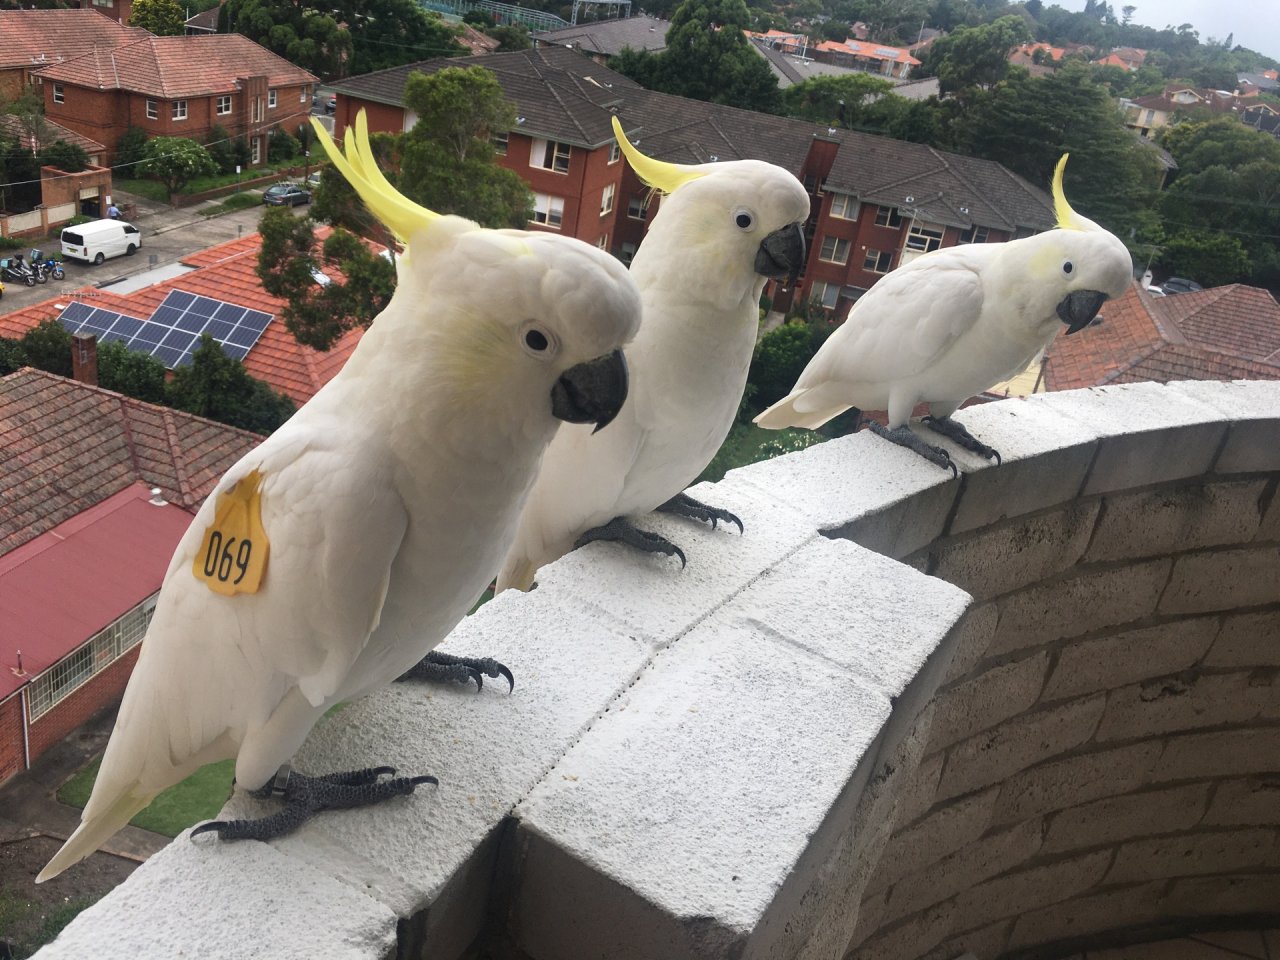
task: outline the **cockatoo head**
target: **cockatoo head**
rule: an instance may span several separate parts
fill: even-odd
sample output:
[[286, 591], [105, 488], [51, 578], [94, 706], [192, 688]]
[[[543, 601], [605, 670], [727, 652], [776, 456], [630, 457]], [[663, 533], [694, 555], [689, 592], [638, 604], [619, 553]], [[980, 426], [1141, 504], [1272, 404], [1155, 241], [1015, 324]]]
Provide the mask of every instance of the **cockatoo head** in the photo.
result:
[[810, 200], [803, 186], [792, 174], [775, 165], [753, 159], [685, 165], [662, 162], [646, 156], [628, 141], [616, 116], [612, 122], [617, 139], [632, 168], [643, 181], [666, 195], [640, 250], [690, 265], [699, 272], [701, 282], [711, 288], [722, 284], [730, 294], [759, 277], [793, 281], [805, 263], [804, 224], [810, 212]]
[[500, 393], [505, 403], [524, 414], [535, 397], [549, 396], [549, 414], [560, 420], [577, 423], [594, 422], [598, 431], [616, 416], [627, 394], [627, 368], [620, 348], [636, 334], [641, 313], [640, 297], [627, 270], [615, 257], [581, 241], [553, 234], [486, 229], [465, 218], [435, 214], [398, 193], [377, 167], [369, 144], [366, 118], [361, 110], [340, 152], [321, 125], [312, 121], [329, 156], [373, 212], [406, 248], [397, 261], [398, 289], [380, 320], [394, 316], [400, 323], [432, 327], [432, 339], [454, 388], [466, 393], [468, 384], [475, 384], [477, 398]]
[[1094, 319], [1105, 300], [1123, 295], [1132, 280], [1132, 259], [1126, 247], [1118, 238], [1097, 224], [1075, 212], [1067, 202], [1061, 186], [1067, 155], [1063, 155], [1055, 170], [1052, 188], [1058, 222], [1056, 229], [1009, 244], [1011, 250], [1016, 245], [1030, 283], [1026, 288], [1037, 291], [1039, 309], [1028, 311], [1029, 316], [1043, 317], [1054, 316], [1067, 326], [1068, 335], [1083, 329]]

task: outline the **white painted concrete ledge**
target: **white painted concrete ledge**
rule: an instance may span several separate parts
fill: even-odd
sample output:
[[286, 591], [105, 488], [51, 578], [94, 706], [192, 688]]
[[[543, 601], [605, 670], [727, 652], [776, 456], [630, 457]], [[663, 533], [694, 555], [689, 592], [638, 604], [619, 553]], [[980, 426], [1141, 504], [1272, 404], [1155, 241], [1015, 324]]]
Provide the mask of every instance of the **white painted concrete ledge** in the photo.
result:
[[[497, 657], [512, 668], [517, 687], [487, 682], [483, 693], [397, 684], [343, 710], [316, 728], [295, 765], [314, 772], [382, 764], [439, 776], [440, 786], [373, 809], [324, 814], [290, 837], [269, 845], [177, 839], [38, 954], [44, 960], [87, 957], [463, 958], [483, 943], [495, 958], [839, 958], [877, 930], [894, 906], [887, 886], [869, 886], [888, 842], [954, 784], [956, 796], [974, 797], [965, 770], [924, 763], [940, 688], [968, 676], [1003, 643], [991, 610], [966, 615], [975, 598], [929, 569], [977, 591], [1007, 592], [1060, 575], [1086, 549], [1102, 498], [1222, 475], [1273, 484], [1280, 469], [1280, 382], [1120, 386], [1010, 400], [963, 410], [958, 419], [1006, 456], [999, 469], [960, 451], [961, 480], [865, 432], [739, 470], [693, 494], [744, 518], [746, 535], [655, 514], [642, 522], [683, 546], [689, 566], [597, 543], [545, 569], [531, 595], [505, 594], [460, 625], [442, 649]], [[993, 540], [966, 554], [963, 537], [1023, 518], [1056, 518], [1066, 506], [1074, 512], [1042, 536], [1053, 550], [1032, 556]], [[947, 713], [958, 740], [982, 726], [982, 690]], [[237, 795], [224, 812], [234, 817], [266, 808]]]

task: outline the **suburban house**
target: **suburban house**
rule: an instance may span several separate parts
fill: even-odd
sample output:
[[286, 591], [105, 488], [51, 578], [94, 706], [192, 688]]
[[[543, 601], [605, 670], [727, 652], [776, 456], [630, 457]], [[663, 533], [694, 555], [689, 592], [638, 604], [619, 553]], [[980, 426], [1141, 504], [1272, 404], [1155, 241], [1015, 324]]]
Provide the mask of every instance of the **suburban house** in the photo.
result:
[[112, 156], [126, 129], [138, 126], [150, 136], [177, 136], [206, 143], [215, 125], [224, 128], [230, 136], [248, 138], [252, 165], [266, 161], [267, 135], [277, 126], [293, 133], [307, 119], [317, 78], [243, 36], [235, 33], [161, 37], [149, 36], [112, 47], [100, 47], [33, 71], [36, 81], [42, 83], [46, 117], [105, 145]]
[[[1149, 139], [1158, 130], [1171, 123], [1178, 112], [1208, 111], [1212, 114], [1234, 116], [1246, 123], [1260, 127], [1264, 121], [1277, 116], [1277, 110], [1269, 104], [1259, 101], [1253, 96], [1242, 96], [1231, 92], [1213, 89], [1169, 86], [1161, 94], [1120, 101], [1126, 125]], [[1275, 126], [1272, 118], [1270, 125]]]
[[95, 9], [0, 10], [0, 100], [11, 100], [21, 94], [26, 87], [35, 81], [35, 72], [42, 67], [74, 59], [99, 49], [109, 49], [151, 36], [147, 31], [124, 26]]
[[1131, 72], [1137, 71], [1144, 65], [1147, 54], [1145, 50], [1127, 47], [1122, 47], [1112, 51], [1105, 56], [1093, 61], [1094, 65], [1105, 66], [1116, 66]]
[[530, 34], [536, 47], [556, 46], [572, 48], [585, 54], [597, 63], [604, 64], [624, 49], [657, 53], [664, 51], [666, 33], [670, 26], [669, 21], [641, 14], [634, 16], [608, 20], [588, 22]]
[[[112, 293], [110, 288], [77, 291], [7, 314], [0, 314], [0, 337], [19, 338], [43, 321], [61, 318], [74, 303], [144, 321], [154, 317], [175, 292], [226, 304], [271, 317], [241, 360], [249, 374], [291, 398], [300, 405], [308, 400], [342, 368], [364, 332], [360, 328], [346, 332], [326, 353], [298, 344], [279, 317], [286, 302], [265, 292], [255, 271], [262, 237], [256, 233], [191, 254], [181, 260], [186, 272], [126, 293]], [[316, 236], [327, 236], [328, 228], [319, 229]]]
[[906, 49], [847, 38], [843, 41], [822, 41], [813, 48], [816, 59], [832, 64], [879, 74], [892, 78], [905, 79], [913, 68], [921, 62]]
[[1008, 55], [1008, 62], [1015, 65], [1024, 66], [1038, 65], [1047, 63], [1055, 64], [1065, 56], [1066, 50], [1062, 47], [1056, 47], [1044, 42], [1023, 43]]
[[965, 242], [994, 242], [1051, 228], [1055, 222], [1049, 195], [995, 163], [946, 153], [923, 146], [650, 91], [568, 48], [546, 47], [485, 57], [426, 61], [352, 78], [337, 84], [336, 136], [365, 108], [371, 130], [402, 132], [417, 121], [403, 103], [408, 74], [477, 64], [493, 71], [518, 112], [514, 129], [495, 137], [502, 164], [520, 174], [536, 195], [535, 215], [529, 229], [553, 229], [607, 249], [629, 263], [659, 202], [630, 170], [613, 140], [610, 122], [615, 114], [634, 143], [647, 154], [669, 162], [698, 163], [750, 158], [772, 162], [796, 174], [812, 196], [809, 262], [796, 289], [766, 288], [777, 309], [787, 309], [796, 295], [819, 298], [830, 311], [841, 311], [889, 269], [925, 250]]
[[127, 24], [132, 14], [133, 0], [79, 0], [79, 7], [83, 9], [92, 9], [122, 24]]
[[224, 472], [263, 439], [257, 435], [27, 367], [0, 380], [0, 443], [5, 451], [0, 474], [0, 782], [29, 767], [36, 758], [94, 714], [119, 699], [138, 654], [170, 556], [197, 509]]
[[1163, 383], [1181, 380], [1280, 380], [1280, 306], [1272, 294], [1263, 289], [1237, 284], [1155, 298], [1135, 282], [1123, 298], [1104, 304], [1095, 323], [1069, 337], [1059, 334], [1045, 354], [1042, 377], [1045, 390], [1062, 390], [1108, 384], [1153, 381]]

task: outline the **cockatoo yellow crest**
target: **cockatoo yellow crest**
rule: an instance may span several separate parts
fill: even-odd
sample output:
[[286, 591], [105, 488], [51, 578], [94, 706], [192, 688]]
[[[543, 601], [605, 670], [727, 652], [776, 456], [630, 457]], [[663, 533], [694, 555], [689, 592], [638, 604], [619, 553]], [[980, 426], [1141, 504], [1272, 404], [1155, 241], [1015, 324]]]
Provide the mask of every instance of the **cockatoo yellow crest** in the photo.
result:
[[670, 194], [684, 184], [706, 175], [707, 170], [696, 166], [689, 166], [661, 161], [648, 157], [629, 142], [618, 118], [615, 114], [611, 119], [613, 131], [622, 151], [631, 167], [645, 183], [663, 193]]

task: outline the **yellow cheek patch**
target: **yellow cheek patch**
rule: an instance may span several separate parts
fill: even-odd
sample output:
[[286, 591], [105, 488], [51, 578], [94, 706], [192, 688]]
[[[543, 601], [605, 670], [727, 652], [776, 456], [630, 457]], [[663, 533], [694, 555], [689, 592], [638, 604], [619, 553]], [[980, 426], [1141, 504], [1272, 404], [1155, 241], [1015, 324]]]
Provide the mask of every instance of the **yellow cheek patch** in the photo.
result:
[[193, 575], [207, 585], [213, 592], [226, 596], [242, 593], [256, 593], [260, 588], [267, 564], [269, 543], [261, 522], [261, 472], [254, 470], [238, 482], [232, 490], [218, 495], [214, 519], [206, 530], [192, 567]]

